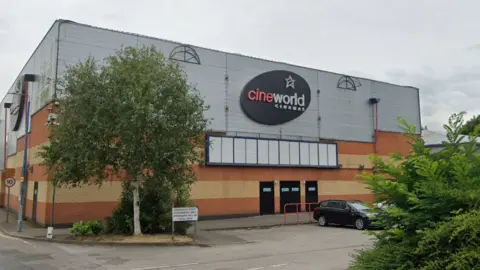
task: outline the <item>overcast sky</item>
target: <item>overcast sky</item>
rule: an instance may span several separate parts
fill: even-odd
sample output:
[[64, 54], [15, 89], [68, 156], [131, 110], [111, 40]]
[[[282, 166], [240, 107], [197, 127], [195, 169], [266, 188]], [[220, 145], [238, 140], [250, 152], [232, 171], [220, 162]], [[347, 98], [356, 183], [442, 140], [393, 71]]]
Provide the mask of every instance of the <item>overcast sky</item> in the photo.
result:
[[378, 0], [239, 0], [235, 1], [217, 0], [58, 0], [24, 0], [20, 1], [0, 0], [0, 93], [3, 97], [24, 65], [55, 19], [60, 18], [98, 26], [163, 38], [221, 50], [275, 60], [331, 71], [376, 79], [421, 88], [422, 124], [427, 125], [430, 130], [442, 130], [441, 126], [451, 113], [466, 110], [470, 115], [480, 113], [480, 1], [476, 0], [395, 0], [390, 1]]

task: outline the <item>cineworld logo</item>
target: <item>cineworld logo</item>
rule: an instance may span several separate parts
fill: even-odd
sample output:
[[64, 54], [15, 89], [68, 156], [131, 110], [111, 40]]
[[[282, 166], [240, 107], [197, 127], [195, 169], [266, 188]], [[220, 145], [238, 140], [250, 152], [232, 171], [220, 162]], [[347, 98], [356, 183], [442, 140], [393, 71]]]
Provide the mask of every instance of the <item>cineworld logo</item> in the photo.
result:
[[280, 109], [299, 111], [305, 111], [305, 95], [299, 96], [295, 93], [294, 95], [286, 95], [275, 93], [269, 93], [262, 91], [258, 89], [248, 91], [248, 96], [249, 100], [253, 101], [269, 103], [274, 103], [275, 108]]
[[279, 125], [294, 120], [305, 112], [310, 104], [311, 98], [310, 88], [306, 80], [297, 74], [287, 71], [280, 70], [278, 71], [271, 71], [258, 75], [246, 84], [241, 94], [240, 101], [242, 109], [249, 118], [258, 123], [268, 125]]

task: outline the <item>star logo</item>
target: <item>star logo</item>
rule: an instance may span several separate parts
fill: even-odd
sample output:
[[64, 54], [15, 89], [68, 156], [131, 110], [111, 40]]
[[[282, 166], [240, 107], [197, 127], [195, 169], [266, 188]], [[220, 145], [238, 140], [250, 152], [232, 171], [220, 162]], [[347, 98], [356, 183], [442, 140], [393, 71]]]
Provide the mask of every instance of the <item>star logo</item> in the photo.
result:
[[290, 88], [295, 89], [295, 81], [291, 76], [291, 75], [287, 78], [285, 78], [286, 85], [285, 88]]

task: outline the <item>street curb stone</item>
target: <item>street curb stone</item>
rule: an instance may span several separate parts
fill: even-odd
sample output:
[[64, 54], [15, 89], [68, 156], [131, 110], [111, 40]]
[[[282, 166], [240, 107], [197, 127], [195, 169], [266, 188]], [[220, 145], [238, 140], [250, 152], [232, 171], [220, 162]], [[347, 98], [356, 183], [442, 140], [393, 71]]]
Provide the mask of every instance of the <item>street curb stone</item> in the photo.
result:
[[158, 243], [143, 242], [129, 243], [121, 242], [105, 241], [101, 242], [99, 241], [84, 241], [61, 239], [50, 239], [28, 236], [13, 234], [10, 233], [0, 226], [0, 231], [4, 234], [10, 237], [26, 240], [44, 242], [53, 243], [70, 244], [92, 246], [159, 246], [169, 247], [176, 246], [191, 246], [206, 247], [210, 247], [210, 245], [204, 244], [197, 242], [180, 242]]

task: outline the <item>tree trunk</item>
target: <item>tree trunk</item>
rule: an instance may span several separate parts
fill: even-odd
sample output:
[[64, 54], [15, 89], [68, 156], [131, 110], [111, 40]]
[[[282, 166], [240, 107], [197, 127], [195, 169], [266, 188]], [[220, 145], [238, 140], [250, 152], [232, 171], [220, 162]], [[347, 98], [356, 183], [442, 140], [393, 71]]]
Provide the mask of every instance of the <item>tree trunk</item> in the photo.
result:
[[140, 235], [142, 234], [141, 230], [140, 217], [140, 206], [139, 189], [140, 181], [138, 180], [133, 182], [133, 210], [134, 214], [133, 218], [134, 226], [134, 235]]

